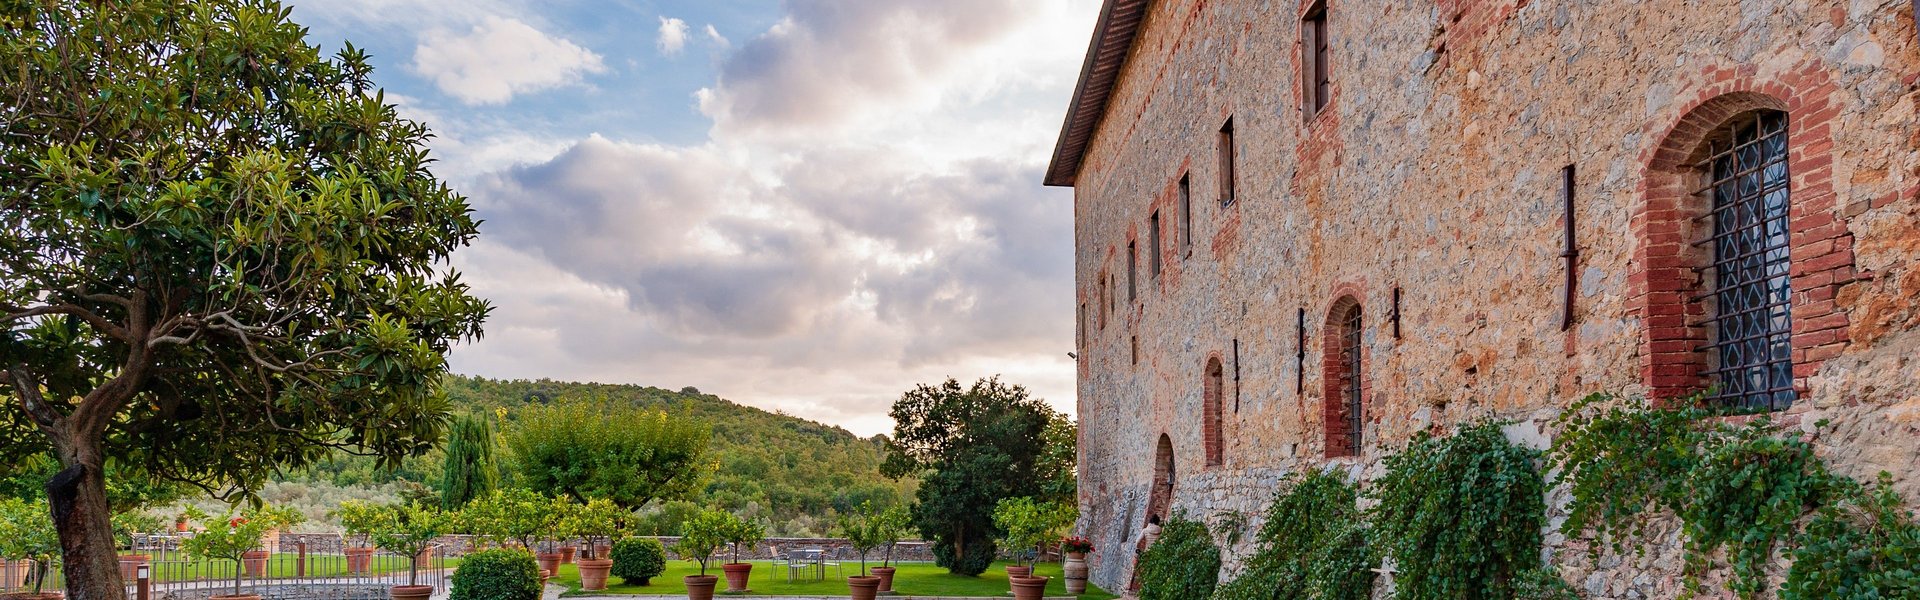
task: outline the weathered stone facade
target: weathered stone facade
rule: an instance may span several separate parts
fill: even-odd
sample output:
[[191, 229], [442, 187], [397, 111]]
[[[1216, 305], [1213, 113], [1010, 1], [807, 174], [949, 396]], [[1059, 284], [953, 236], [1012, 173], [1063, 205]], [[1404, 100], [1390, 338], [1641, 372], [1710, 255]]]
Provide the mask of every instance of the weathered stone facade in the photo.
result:
[[[1753, 110], [1783, 111], [1788, 120], [1794, 402], [1783, 419], [1805, 429], [1832, 465], [1859, 478], [1890, 470], [1910, 498], [1920, 486], [1914, 467], [1920, 454], [1920, 225], [1920, 41], [1910, 3], [1875, 0], [1440, 0], [1436, 2], [1326, 0], [1331, 36], [1332, 103], [1309, 119], [1301, 108], [1301, 20], [1312, 0], [1110, 0], [1047, 183], [1075, 186], [1083, 530], [1097, 543], [1093, 579], [1107, 589], [1125, 588], [1145, 514], [1175, 508], [1214, 522], [1242, 513], [1254, 529], [1277, 481], [1291, 471], [1333, 465], [1366, 479], [1416, 432], [1488, 417], [1518, 419], [1513, 436], [1544, 445], [1547, 425], [1569, 401], [1596, 390], [1669, 395], [1703, 386], [1696, 293], [1706, 280], [1691, 245], [1711, 196], [1690, 194], [1705, 177], [1694, 167], [1716, 130]], [[1593, 598], [1672, 598], [1679, 565], [1672, 552], [1589, 561], [1552, 533], [1546, 550]], [[1354, 457], [1340, 457], [1336, 372], [1342, 302], [1359, 305], [1363, 432]], [[1563, 255], [1563, 167], [1574, 168], [1573, 322], [1563, 327], [1568, 261]], [[1234, 202], [1224, 205], [1220, 138], [1231, 123]], [[1190, 243], [1180, 213], [1183, 187], [1191, 199]]]

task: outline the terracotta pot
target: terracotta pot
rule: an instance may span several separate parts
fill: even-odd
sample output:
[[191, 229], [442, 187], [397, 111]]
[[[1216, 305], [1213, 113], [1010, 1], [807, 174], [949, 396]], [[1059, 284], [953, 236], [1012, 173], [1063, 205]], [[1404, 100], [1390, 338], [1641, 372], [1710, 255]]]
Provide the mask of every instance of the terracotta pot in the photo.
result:
[[366, 547], [344, 548], [349, 574], [364, 574], [369, 572], [375, 548]]
[[896, 568], [892, 567], [876, 567], [869, 570], [872, 574], [880, 579], [880, 583], [877, 591], [881, 593], [891, 593], [893, 581], [896, 572]]
[[583, 590], [597, 591], [606, 589], [608, 576], [614, 561], [601, 559], [583, 559], [578, 562], [578, 567]]
[[577, 546], [566, 546], [561, 548], [560, 547], [561, 563], [564, 564], [573, 564], [577, 550]]
[[1046, 586], [1050, 578], [1046, 577], [1018, 577], [1011, 580], [1012, 590], [1015, 600], [1040, 600], [1044, 598]]
[[134, 583], [138, 575], [138, 567], [151, 563], [151, 556], [143, 554], [129, 554], [119, 556], [119, 573], [124, 583], [130, 584]]
[[271, 554], [263, 550], [245, 552], [242, 557], [242, 562], [245, 575], [251, 577], [259, 577], [266, 574]]
[[876, 576], [856, 576], [848, 578], [852, 600], [873, 600], [877, 595], [881, 582], [881, 578]]
[[562, 556], [560, 553], [539, 553], [537, 557], [538, 564], [541, 569], [553, 574], [557, 575]]
[[540, 569], [539, 587], [544, 590], [553, 573], [552, 571], [545, 569]]
[[188, 531], [188, 520], [184, 517], [177, 517], [174, 523], [176, 532], [184, 532]]
[[713, 600], [714, 592], [718, 580], [717, 576], [706, 575], [704, 576], [685, 576], [683, 580], [688, 592], [688, 600]]
[[1030, 577], [1032, 573], [1033, 568], [1030, 566], [1008, 565], [1005, 569], [1010, 579], [1025, 577]]
[[1084, 558], [1084, 553], [1069, 553], [1063, 565], [1065, 587], [1068, 593], [1077, 594], [1084, 593], [1087, 584], [1088, 566]]
[[729, 563], [721, 566], [726, 577], [728, 585], [727, 592], [731, 593], [740, 592], [747, 592], [750, 578], [750, 573], [753, 565], [749, 563]]
[[415, 586], [395, 586], [390, 588], [389, 592], [391, 600], [429, 600], [432, 596], [434, 592], [434, 587], [430, 586]]

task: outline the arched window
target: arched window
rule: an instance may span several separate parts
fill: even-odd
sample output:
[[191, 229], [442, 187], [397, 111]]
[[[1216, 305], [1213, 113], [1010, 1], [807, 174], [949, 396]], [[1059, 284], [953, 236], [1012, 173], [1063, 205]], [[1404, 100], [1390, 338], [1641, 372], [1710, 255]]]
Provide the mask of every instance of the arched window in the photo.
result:
[[1358, 456], [1364, 440], [1366, 381], [1364, 371], [1363, 324], [1361, 306], [1353, 297], [1344, 297], [1335, 303], [1329, 315], [1323, 347], [1324, 416], [1326, 436], [1326, 453], [1327, 457]]
[[1163, 520], [1170, 517], [1172, 496], [1176, 481], [1175, 464], [1171, 437], [1163, 433], [1159, 438], [1155, 453], [1153, 483], [1149, 493], [1148, 515], [1158, 516]]
[[1223, 367], [1219, 358], [1213, 357], [1208, 360], [1205, 366], [1203, 384], [1202, 430], [1206, 461], [1207, 466], [1216, 466], [1223, 463], [1224, 443], [1222, 426], [1223, 400]]
[[1710, 275], [1703, 281], [1712, 287], [1701, 294], [1711, 343], [1707, 349], [1707, 377], [1713, 399], [1726, 406], [1773, 410], [1784, 409], [1794, 400], [1792, 354], [1789, 218], [1790, 195], [1786, 112], [1758, 110], [1732, 119], [1708, 139], [1708, 157], [1699, 164], [1710, 179], [1701, 191], [1711, 191], [1711, 235], [1695, 244], [1711, 247]]

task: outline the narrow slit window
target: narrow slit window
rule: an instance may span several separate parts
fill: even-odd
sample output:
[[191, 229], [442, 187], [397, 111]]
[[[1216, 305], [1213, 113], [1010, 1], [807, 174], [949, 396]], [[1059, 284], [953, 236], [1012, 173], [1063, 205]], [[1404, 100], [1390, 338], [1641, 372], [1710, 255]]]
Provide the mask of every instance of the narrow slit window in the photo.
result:
[[1161, 224], [1160, 213], [1156, 210], [1150, 215], [1149, 250], [1148, 258], [1149, 266], [1149, 271], [1152, 278], [1157, 279], [1161, 271]]
[[1127, 297], [1130, 303], [1137, 300], [1137, 270], [1138, 263], [1136, 242], [1130, 242], [1127, 247], [1127, 264], [1128, 276]]
[[1236, 200], [1235, 179], [1235, 150], [1233, 121], [1230, 117], [1219, 132], [1218, 138], [1220, 169], [1220, 185], [1221, 193], [1220, 202], [1223, 207], [1230, 205]]
[[1306, 118], [1310, 119], [1319, 114], [1331, 101], [1330, 36], [1328, 21], [1328, 12], [1324, 2], [1318, 2], [1304, 14], [1301, 27], [1302, 101], [1302, 109]]
[[1184, 173], [1178, 182], [1179, 238], [1180, 251], [1183, 257], [1190, 255], [1192, 242], [1192, 215], [1190, 187], [1190, 176]]

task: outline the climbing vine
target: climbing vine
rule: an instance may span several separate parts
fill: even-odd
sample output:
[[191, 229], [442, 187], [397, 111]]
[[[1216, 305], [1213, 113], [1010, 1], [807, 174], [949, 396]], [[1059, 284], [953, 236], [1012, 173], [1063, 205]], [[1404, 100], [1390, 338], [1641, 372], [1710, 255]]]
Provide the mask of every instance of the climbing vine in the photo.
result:
[[1440, 438], [1421, 433], [1404, 452], [1386, 458], [1386, 473], [1369, 493], [1378, 503], [1371, 512], [1375, 544], [1395, 560], [1398, 598], [1420, 599], [1515, 598], [1518, 579], [1541, 566], [1542, 527], [1544, 518], [1544, 482], [1537, 467], [1539, 452], [1510, 443], [1503, 433], [1500, 422], [1480, 422], [1463, 427], [1455, 436]]
[[[1661, 511], [1677, 516], [1685, 536], [1687, 594], [1702, 592], [1701, 575], [1717, 567], [1715, 553], [1725, 549], [1731, 589], [1745, 599], [1756, 597], [1767, 588], [1766, 569], [1777, 549], [1789, 542], [1799, 548], [1784, 596], [1812, 598], [1850, 597], [1843, 592], [1874, 580], [1893, 583], [1873, 588], [1882, 594], [1891, 589], [1913, 589], [1916, 563], [1912, 517], [1899, 511], [1897, 497], [1880, 485], [1880, 494], [1868, 495], [1858, 483], [1830, 472], [1807, 441], [1785, 433], [1766, 415], [1746, 417], [1743, 424], [1702, 406], [1700, 396], [1678, 401], [1672, 407], [1650, 406], [1644, 399], [1597, 393], [1574, 404], [1561, 420], [1563, 429], [1549, 456], [1573, 495], [1563, 533], [1605, 541], [1605, 546], [1624, 553], [1630, 540], [1643, 537], [1651, 515]], [[1816, 514], [1804, 531], [1796, 531], [1810, 511]], [[1866, 593], [1861, 598], [1899, 597]]]
[[1363, 515], [1355, 503], [1359, 492], [1341, 476], [1318, 469], [1290, 475], [1276, 494], [1257, 537], [1258, 549], [1248, 561], [1245, 574], [1217, 590], [1214, 600], [1262, 600], [1304, 598], [1327, 600], [1364, 600], [1370, 596], [1375, 559], [1366, 539]]
[[1160, 538], [1141, 555], [1138, 566], [1141, 600], [1189, 600], [1211, 596], [1216, 586], [1220, 564], [1220, 553], [1205, 525], [1176, 513], [1164, 526]]

